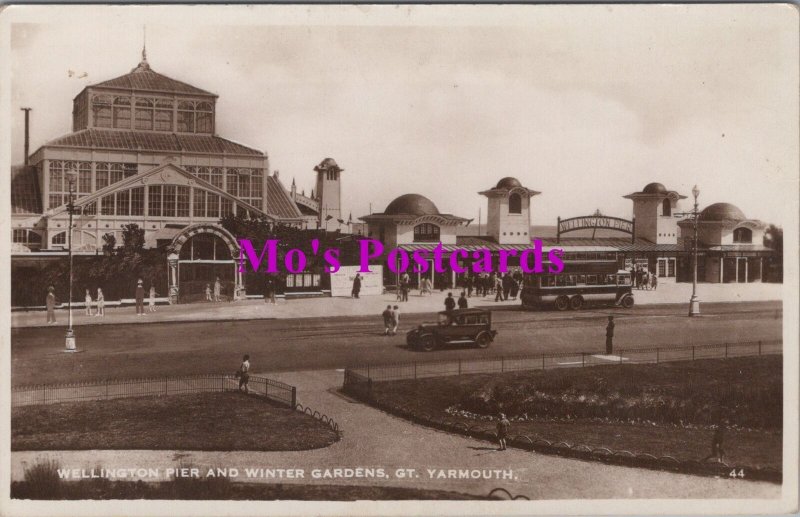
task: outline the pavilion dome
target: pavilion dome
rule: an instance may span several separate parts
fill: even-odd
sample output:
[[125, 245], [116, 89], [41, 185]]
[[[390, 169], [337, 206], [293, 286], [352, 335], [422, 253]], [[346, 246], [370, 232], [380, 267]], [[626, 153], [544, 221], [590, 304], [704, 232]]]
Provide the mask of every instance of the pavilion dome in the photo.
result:
[[518, 187], [523, 187], [519, 180], [513, 177], [504, 177], [497, 183], [496, 188], [499, 189], [510, 189]]
[[748, 219], [737, 206], [727, 203], [715, 203], [702, 210], [698, 218], [705, 221], [744, 220]]
[[439, 211], [433, 202], [424, 196], [417, 194], [406, 194], [398, 197], [391, 202], [387, 207], [384, 213], [388, 215], [398, 215], [405, 214], [417, 216], [430, 215], [439, 215]]
[[666, 194], [668, 189], [662, 184], [657, 182], [653, 182], [646, 185], [643, 189], [643, 193], [648, 194]]
[[709, 205], [700, 212], [700, 219], [704, 221], [724, 221], [728, 219], [739, 221], [743, 221], [747, 218], [741, 210], [735, 205], [728, 203], [714, 203], [713, 205]]

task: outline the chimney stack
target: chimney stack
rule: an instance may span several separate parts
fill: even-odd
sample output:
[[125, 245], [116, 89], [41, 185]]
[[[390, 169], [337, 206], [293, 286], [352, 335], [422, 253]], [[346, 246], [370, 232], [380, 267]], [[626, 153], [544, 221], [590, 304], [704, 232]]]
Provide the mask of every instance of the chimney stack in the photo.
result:
[[24, 165], [27, 166], [29, 165], [29, 113], [31, 110], [31, 108], [21, 108], [21, 110], [25, 112], [25, 119], [24, 150]]

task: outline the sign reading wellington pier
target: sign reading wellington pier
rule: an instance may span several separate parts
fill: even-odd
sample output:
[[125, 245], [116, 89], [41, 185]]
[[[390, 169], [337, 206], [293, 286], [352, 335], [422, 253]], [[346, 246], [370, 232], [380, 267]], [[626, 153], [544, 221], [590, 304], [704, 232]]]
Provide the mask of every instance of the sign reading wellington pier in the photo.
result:
[[565, 219], [558, 218], [557, 235], [559, 239], [561, 234], [579, 230], [588, 229], [594, 230], [599, 229], [610, 229], [630, 234], [633, 242], [633, 238], [635, 227], [635, 220], [628, 220], [615, 217], [599, 215], [593, 215], [589, 216], [582, 216]]

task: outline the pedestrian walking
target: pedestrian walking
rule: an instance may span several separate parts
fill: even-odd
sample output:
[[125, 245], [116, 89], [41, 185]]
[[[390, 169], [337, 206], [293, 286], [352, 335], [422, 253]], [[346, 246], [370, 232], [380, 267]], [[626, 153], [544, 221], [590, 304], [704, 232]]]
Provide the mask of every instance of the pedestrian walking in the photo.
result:
[[89, 316], [93, 316], [92, 303], [92, 297], [89, 289], [85, 289], [85, 297], [86, 315]]
[[651, 289], [656, 291], [658, 283], [658, 278], [657, 274], [653, 273], [653, 274], [651, 277]]
[[466, 281], [467, 295], [468, 298], [471, 298], [474, 287], [474, 279], [472, 275], [471, 274], [467, 277]]
[[240, 392], [244, 388], [245, 394], [249, 393], [249, 373], [251, 365], [249, 360], [251, 356], [245, 354], [239, 369], [236, 373], [236, 378], [237, 376], [239, 380], [239, 384], [238, 389]]
[[704, 462], [712, 458], [716, 458], [718, 462], [722, 462], [725, 455], [723, 447], [725, 426], [723, 421], [721, 421], [712, 426], [713, 431], [711, 446], [711, 453], [701, 461]]
[[462, 291], [457, 303], [459, 309], [464, 309], [468, 308], [468, 301], [466, 297], [466, 292]]
[[502, 278], [498, 275], [495, 279], [494, 290], [495, 288], [495, 302], [504, 300], [503, 295], [503, 285]]
[[634, 267], [632, 266], [630, 270], [630, 277], [631, 285], [635, 288], [636, 283], [635, 281], [636, 271]]
[[49, 286], [48, 289], [48, 293], [46, 296], [47, 324], [55, 324], [56, 322], [55, 312], [56, 298], [54, 294], [55, 290], [53, 286]]
[[102, 289], [98, 287], [97, 291], [96, 304], [97, 307], [96, 316], [104, 316], [104, 295]]
[[445, 308], [445, 310], [449, 312], [450, 311], [454, 310], [456, 306], [456, 301], [453, 297], [452, 292], [449, 292], [446, 297], [444, 302]]
[[393, 327], [392, 310], [392, 305], [387, 305], [386, 309], [382, 313], [383, 320], [384, 324], [384, 331], [383, 335], [389, 335]]
[[277, 284], [274, 277], [271, 275], [266, 278], [265, 299], [265, 304], [268, 300], [270, 304], [276, 304], [276, 296]]
[[351, 297], [358, 299], [360, 293], [362, 280], [360, 275], [361, 274], [357, 273], [353, 281], [351, 293]]
[[391, 312], [391, 322], [392, 324], [391, 335], [396, 335], [399, 324], [400, 313], [399, 306], [394, 305]]
[[408, 301], [408, 295], [410, 288], [410, 278], [407, 273], [403, 273], [400, 278], [401, 301], [406, 302]]
[[222, 289], [220, 278], [216, 277], [214, 284], [213, 291], [213, 301], [217, 302], [221, 301], [221, 287]]
[[152, 284], [149, 291], [149, 312], [156, 312], [156, 290], [155, 288]]
[[137, 282], [137, 286], [135, 292], [136, 315], [144, 315], [144, 299], [145, 291], [143, 285], [143, 280], [139, 279]]
[[500, 418], [497, 424], [497, 436], [499, 444], [499, 450], [506, 450], [506, 441], [510, 427], [510, 423], [505, 414], [500, 412], [499, 416]]
[[503, 299], [508, 300], [510, 296], [512, 287], [514, 283], [513, 279], [509, 273], [506, 273], [502, 278]]
[[613, 316], [608, 316], [608, 323], [606, 329], [606, 355], [611, 355], [613, 352], [613, 341], [615, 324], [614, 321]]

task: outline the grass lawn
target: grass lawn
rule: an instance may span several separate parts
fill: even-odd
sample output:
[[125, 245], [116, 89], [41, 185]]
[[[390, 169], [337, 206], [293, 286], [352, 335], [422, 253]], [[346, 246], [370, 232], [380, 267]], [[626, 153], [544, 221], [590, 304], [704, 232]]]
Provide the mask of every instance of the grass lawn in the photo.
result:
[[724, 441], [727, 464], [780, 468], [782, 451], [782, 356], [649, 364], [455, 376], [374, 383], [373, 394], [379, 402], [396, 405], [409, 404], [421, 413], [494, 431], [498, 412], [504, 411], [511, 419], [510, 435], [537, 436], [553, 442], [559, 441], [660, 456], [669, 455], [681, 460], [700, 460], [709, 454], [713, 430], [709, 426], [721, 418], [729, 419]]
[[223, 478], [212, 483], [199, 479], [188, 483], [165, 482], [154, 483], [96, 480], [60, 483], [48, 486], [47, 490], [39, 491], [36, 486], [25, 482], [13, 482], [11, 486], [11, 497], [15, 499], [55, 499], [74, 500], [87, 499], [100, 500], [107, 499], [224, 500], [253, 500], [264, 501], [287, 500], [322, 501], [390, 500], [488, 500], [488, 496], [483, 497], [448, 491], [395, 487], [387, 487], [283, 484], [232, 483]]
[[304, 450], [326, 447], [338, 439], [337, 434], [323, 423], [303, 413], [270, 403], [258, 397], [235, 392], [222, 392], [153, 397], [144, 397], [84, 402], [76, 402], [13, 408], [11, 420], [11, 450], [27, 450], [151, 449], [160, 450], [206, 450], [213, 451], [240, 450], [267, 451]]

